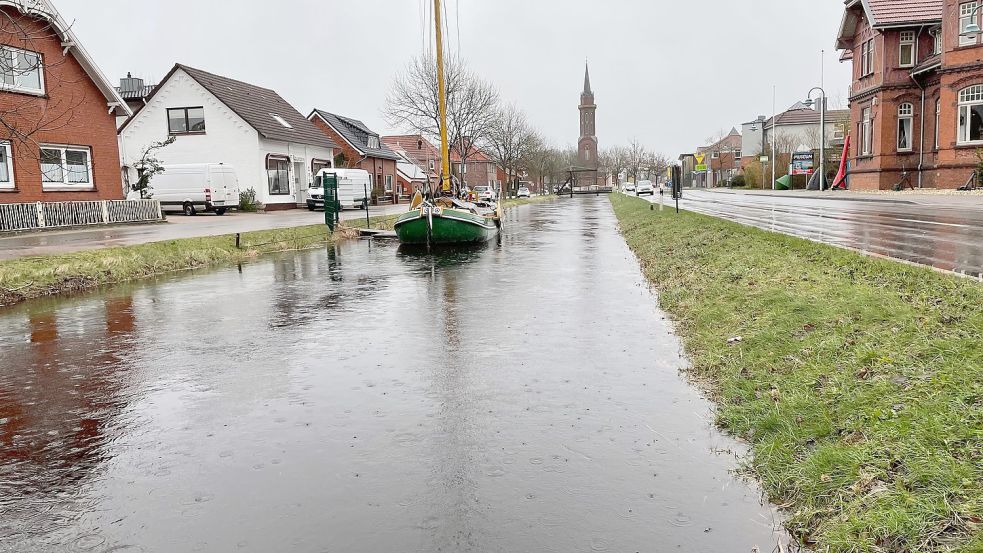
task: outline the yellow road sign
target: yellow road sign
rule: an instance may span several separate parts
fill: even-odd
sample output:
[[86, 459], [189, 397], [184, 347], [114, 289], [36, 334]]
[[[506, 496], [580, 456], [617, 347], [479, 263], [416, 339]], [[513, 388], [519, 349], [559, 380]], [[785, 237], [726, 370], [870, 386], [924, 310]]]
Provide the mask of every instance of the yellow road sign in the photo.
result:
[[697, 165], [703, 165], [706, 155], [705, 153], [696, 153], [698, 154], [694, 154], [694, 157]]

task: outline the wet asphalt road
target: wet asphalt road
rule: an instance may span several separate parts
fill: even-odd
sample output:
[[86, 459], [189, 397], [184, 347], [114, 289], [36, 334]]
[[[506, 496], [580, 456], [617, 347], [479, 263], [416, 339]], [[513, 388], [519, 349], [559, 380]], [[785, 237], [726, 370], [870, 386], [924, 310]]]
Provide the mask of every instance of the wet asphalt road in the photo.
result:
[[503, 244], [434, 254], [400, 251], [395, 244], [352, 241], [334, 248], [262, 258], [245, 266], [182, 275], [69, 299], [37, 301], [0, 313], [0, 550], [7, 552], [271, 552], [714, 552], [771, 551], [778, 539], [775, 514], [751, 485], [732, 476], [741, 446], [712, 427], [712, 406], [677, 373], [684, 365], [678, 344], [621, 237], [607, 199], [588, 197], [510, 209]]
[[[168, 214], [167, 223], [85, 227], [29, 233], [0, 233], [0, 261], [29, 256], [55, 255], [111, 247], [123, 246], [176, 239], [219, 235], [318, 224], [324, 224], [324, 212], [310, 212], [304, 209], [261, 213], [244, 213], [232, 212], [222, 217], [205, 213], [190, 217], [172, 213]], [[375, 206], [370, 208], [370, 216], [388, 215], [406, 211], [407, 205]], [[344, 210], [341, 215], [342, 220], [362, 220], [365, 216], [364, 210]]]
[[[751, 226], [890, 257], [976, 277], [983, 277], [983, 210], [976, 205], [962, 207], [901, 202], [877, 202], [732, 194], [687, 190], [680, 205], [685, 209], [730, 220]], [[665, 199], [667, 206], [671, 203], [668, 194]], [[656, 195], [651, 201], [659, 202]]]

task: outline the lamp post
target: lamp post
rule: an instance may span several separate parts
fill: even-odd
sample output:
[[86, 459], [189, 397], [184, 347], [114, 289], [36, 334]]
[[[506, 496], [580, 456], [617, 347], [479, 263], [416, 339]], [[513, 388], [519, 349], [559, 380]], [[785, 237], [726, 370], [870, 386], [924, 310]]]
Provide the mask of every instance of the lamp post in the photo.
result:
[[826, 99], [826, 94], [822, 87], [814, 87], [809, 92], [806, 100], [804, 104], [811, 107], [815, 103], [812, 97], [812, 93], [816, 91], [820, 91], [820, 172], [819, 187], [820, 191], [824, 191], [826, 179], [825, 170], [826, 134], [825, 121]]
[[983, 4], [978, 4], [973, 10], [968, 17], [973, 20], [967, 25], [965, 30], [960, 33], [960, 36], [972, 37], [981, 32], [981, 28], [977, 22], [977, 15], [980, 9], [983, 8]]
[[765, 125], [766, 120], [763, 116], [759, 116], [757, 120], [752, 123], [751, 130], [753, 131], [757, 131], [760, 123], [761, 135], [761, 152], [759, 155], [759, 163], [761, 163], [761, 174], [762, 181], [761, 185], [763, 190], [766, 173], [765, 163], [761, 162], [761, 157], [766, 156]]

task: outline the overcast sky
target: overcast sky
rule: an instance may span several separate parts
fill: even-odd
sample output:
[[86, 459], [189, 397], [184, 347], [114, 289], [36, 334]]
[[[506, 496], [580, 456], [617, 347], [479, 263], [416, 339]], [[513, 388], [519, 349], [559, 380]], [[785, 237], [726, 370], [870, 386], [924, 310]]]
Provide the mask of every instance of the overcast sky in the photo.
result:
[[[467, 59], [472, 67], [500, 89], [503, 97], [524, 109], [535, 126], [559, 147], [577, 143], [579, 102], [585, 57], [590, 59], [592, 85], [598, 106], [597, 131], [602, 149], [637, 137], [649, 147], [673, 156], [702, 144], [706, 137], [772, 111], [772, 89], [776, 86], [779, 111], [801, 98], [820, 81], [820, 51], [826, 49], [825, 84], [832, 101], [845, 105], [850, 65], [840, 63], [832, 47], [843, 10], [842, 0], [707, 0], [699, 3], [664, 0], [445, 0], [450, 18], [450, 45]], [[305, 115], [314, 107], [361, 119], [381, 134], [391, 132], [381, 113], [393, 76], [422, 51], [427, 30], [421, 22], [421, 7], [433, 0], [279, 0], [273, 3], [247, 0], [52, 0], [108, 77], [115, 82], [128, 71], [150, 80], [161, 78], [175, 62], [275, 89]]]

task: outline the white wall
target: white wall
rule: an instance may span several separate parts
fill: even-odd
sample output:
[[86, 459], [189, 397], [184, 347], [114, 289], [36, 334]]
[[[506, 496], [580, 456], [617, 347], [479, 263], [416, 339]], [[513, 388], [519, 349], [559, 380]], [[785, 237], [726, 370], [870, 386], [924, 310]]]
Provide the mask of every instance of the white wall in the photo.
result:
[[[120, 135], [121, 164], [130, 167], [139, 160], [144, 149], [153, 142], [165, 140], [168, 136], [167, 108], [204, 106], [206, 133], [202, 135], [179, 135], [174, 143], [158, 151], [156, 155], [164, 164], [219, 163], [233, 166], [236, 170], [241, 190], [255, 188], [259, 201], [265, 201], [260, 192], [266, 190], [266, 178], [259, 180], [255, 159], [259, 138], [255, 130], [183, 71], [179, 68], [160, 88], [147, 105], [138, 112]], [[137, 181], [136, 172], [130, 168], [130, 182]]]
[[[262, 196], [258, 187], [256, 196], [266, 198], [263, 203], [290, 203], [305, 204], [308, 196], [307, 189], [313, 178], [311, 171], [311, 163], [313, 159], [325, 160], [333, 163], [333, 151], [330, 149], [301, 144], [267, 140], [260, 137], [258, 156], [258, 177], [262, 182]], [[287, 196], [269, 196], [266, 166], [268, 154], [284, 155], [291, 157], [290, 172], [291, 194]], [[304, 163], [305, 171], [299, 180], [300, 186], [295, 185], [294, 163]]]

